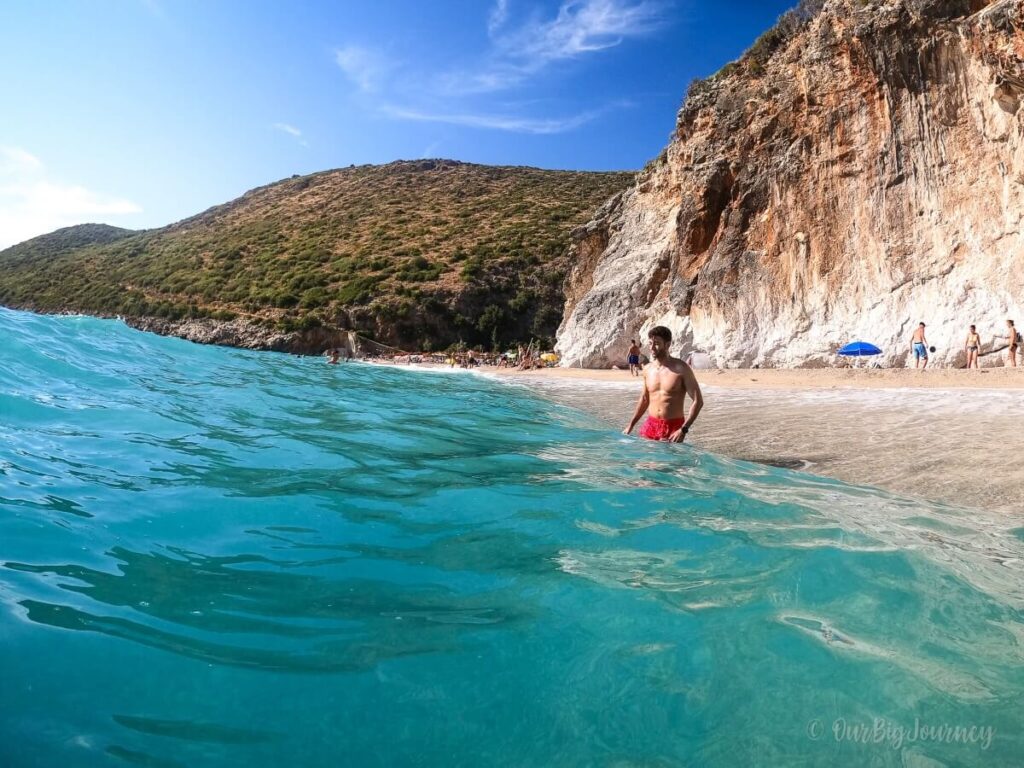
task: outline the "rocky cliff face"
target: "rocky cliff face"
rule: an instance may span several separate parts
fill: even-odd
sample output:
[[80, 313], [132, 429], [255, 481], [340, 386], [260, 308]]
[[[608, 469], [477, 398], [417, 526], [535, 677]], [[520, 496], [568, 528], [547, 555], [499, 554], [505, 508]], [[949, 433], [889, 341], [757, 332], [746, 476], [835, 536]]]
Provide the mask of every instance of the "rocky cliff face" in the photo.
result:
[[657, 324], [668, 325], [679, 340], [673, 351], [703, 350], [721, 366], [815, 366], [833, 363], [837, 346], [858, 338], [880, 345], [887, 365], [904, 365], [913, 327], [924, 320], [937, 362], [956, 363], [968, 325], [975, 322], [986, 340], [1005, 331], [1006, 317], [1024, 323], [1024, 0], [826, 0], [823, 8], [807, 14], [766, 58], [752, 52], [717, 76], [692, 87], [667, 150], [638, 177], [638, 182], [576, 233], [575, 266], [567, 283], [567, 303], [558, 343], [565, 365], [606, 366], [624, 359], [629, 339]]

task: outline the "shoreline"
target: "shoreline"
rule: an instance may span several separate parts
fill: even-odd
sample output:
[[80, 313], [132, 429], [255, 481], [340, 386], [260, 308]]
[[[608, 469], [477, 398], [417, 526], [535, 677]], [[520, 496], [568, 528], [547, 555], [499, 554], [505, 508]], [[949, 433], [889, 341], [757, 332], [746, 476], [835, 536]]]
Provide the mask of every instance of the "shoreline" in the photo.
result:
[[[731, 369], [696, 371], [707, 401], [698, 426], [686, 442], [720, 456], [829, 477], [848, 483], [883, 489], [900, 497], [973, 511], [989, 522], [1013, 526], [1024, 525], [1024, 465], [1003, 466], [1007, 454], [1024, 450], [1024, 370], [1005, 369], [992, 371], [887, 369]], [[632, 411], [642, 386], [628, 371], [555, 368], [528, 371], [450, 368], [446, 365], [400, 365], [396, 368], [426, 373], [475, 375], [498, 383], [524, 387], [549, 400], [586, 412], [617, 431]]]
[[[922, 370], [903, 368], [770, 368], [694, 369], [701, 386], [761, 390], [898, 389], [931, 389], [1024, 390], [1024, 363], [1018, 368], [990, 367], [973, 370], [950, 368], [933, 368]], [[73, 312], [69, 310], [49, 313], [21, 307], [4, 306], [8, 309], [42, 315], [72, 315], [117, 320], [136, 330], [205, 345], [302, 355], [323, 356], [318, 350], [328, 341], [336, 345], [341, 331], [324, 327], [286, 333], [238, 320], [226, 321], [209, 318], [171, 320], [145, 316], [120, 316]], [[546, 380], [572, 379], [597, 383], [627, 384], [636, 379], [625, 369], [568, 368], [560, 367], [526, 370], [488, 368], [472, 368], [472, 372], [499, 377]], [[404, 364], [372, 360], [376, 364], [421, 370], [450, 369], [449, 365], [428, 363]]]
[[[700, 385], [734, 389], [777, 390], [896, 389], [933, 389], [1024, 390], [1024, 367], [1016, 368], [992, 368], [976, 370], [935, 368], [923, 370], [903, 369], [696, 369], [695, 373]], [[491, 368], [481, 372], [503, 378], [526, 379], [578, 380], [582, 382], [628, 384], [635, 382], [639, 389], [639, 377], [632, 376], [628, 370], [553, 368], [525, 371]]]

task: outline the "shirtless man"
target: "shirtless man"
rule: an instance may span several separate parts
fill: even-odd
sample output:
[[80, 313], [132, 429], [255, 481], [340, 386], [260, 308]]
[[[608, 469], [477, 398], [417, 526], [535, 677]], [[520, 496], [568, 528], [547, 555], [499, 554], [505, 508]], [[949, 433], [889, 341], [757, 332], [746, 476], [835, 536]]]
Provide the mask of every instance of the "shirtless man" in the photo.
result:
[[[683, 361], [670, 355], [671, 331], [664, 326], [656, 326], [649, 331], [653, 362], [643, 371], [644, 387], [633, 416], [623, 433], [628, 435], [643, 415], [649, 408], [649, 414], [640, 431], [640, 436], [652, 440], [665, 440], [677, 443], [682, 442], [703, 407], [703, 397], [692, 369]], [[692, 401], [688, 415], [684, 417], [685, 398], [688, 394]]]
[[635, 340], [631, 340], [627, 359], [630, 372], [635, 376], [639, 375], [641, 371], [640, 360], [639, 355], [640, 349]]
[[975, 325], [971, 325], [965, 343], [965, 350], [967, 361], [967, 368], [978, 368], [978, 358], [981, 345], [980, 334], [977, 333]]
[[[912, 337], [911, 344], [911, 350], [915, 360], [915, 370], [919, 367], [923, 370], [927, 368], [928, 360], [928, 347], [925, 335], [925, 323], [921, 322]], [[920, 364], [923, 358], [923, 365]]]

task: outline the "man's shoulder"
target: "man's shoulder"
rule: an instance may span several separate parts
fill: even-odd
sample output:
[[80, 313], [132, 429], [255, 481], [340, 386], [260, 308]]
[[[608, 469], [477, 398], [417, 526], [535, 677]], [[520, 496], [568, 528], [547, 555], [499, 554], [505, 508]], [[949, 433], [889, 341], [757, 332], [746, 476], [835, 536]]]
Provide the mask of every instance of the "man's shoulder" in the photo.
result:
[[690, 366], [683, 360], [679, 358], [670, 357], [665, 366], [674, 372], [681, 374], [691, 369]]

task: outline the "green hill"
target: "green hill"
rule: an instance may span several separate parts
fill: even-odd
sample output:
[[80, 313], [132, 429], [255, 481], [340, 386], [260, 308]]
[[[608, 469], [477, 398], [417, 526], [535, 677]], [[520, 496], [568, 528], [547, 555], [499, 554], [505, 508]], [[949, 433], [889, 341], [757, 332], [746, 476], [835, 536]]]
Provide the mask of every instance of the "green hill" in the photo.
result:
[[571, 229], [584, 223], [605, 200], [631, 183], [634, 174], [575, 172], [475, 165], [443, 160], [427, 160], [340, 169], [287, 179], [249, 192], [238, 199], [167, 227], [134, 233], [96, 224], [57, 231], [0, 252], [0, 304], [46, 312], [66, 311], [135, 317], [245, 319], [289, 331], [323, 324], [359, 330], [393, 346], [442, 348], [461, 339], [469, 343], [505, 343], [534, 336], [553, 337], [564, 307], [563, 287]]
[[111, 243], [136, 233], [132, 230], [101, 224], [83, 224], [63, 228], [18, 244], [0, 252], [0, 262], [5, 270], [21, 267], [32, 267], [60, 254], [85, 246]]

